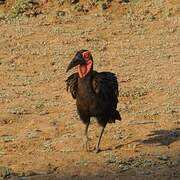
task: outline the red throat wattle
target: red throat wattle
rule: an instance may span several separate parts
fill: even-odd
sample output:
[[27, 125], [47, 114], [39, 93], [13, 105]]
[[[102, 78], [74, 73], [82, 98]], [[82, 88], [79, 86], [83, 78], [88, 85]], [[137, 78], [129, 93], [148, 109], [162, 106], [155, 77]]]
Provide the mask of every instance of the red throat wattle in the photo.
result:
[[90, 71], [92, 67], [92, 60], [88, 60], [85, 65], [79, 65], [78, 68], [78, 73], [80, 78], [82, 78], [86, 76]]

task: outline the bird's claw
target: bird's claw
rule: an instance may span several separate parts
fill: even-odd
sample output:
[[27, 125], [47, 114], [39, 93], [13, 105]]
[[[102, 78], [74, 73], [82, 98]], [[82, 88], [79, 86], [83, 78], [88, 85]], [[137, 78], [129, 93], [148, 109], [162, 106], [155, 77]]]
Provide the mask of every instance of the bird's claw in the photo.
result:
[[100, 151], [100, 149], [96, 149], [95, 152], [95, 153], [99, 153]]
[[98, 147], [96, 147], [94, 151], [96, 153], [98, 153], [102, 150]]

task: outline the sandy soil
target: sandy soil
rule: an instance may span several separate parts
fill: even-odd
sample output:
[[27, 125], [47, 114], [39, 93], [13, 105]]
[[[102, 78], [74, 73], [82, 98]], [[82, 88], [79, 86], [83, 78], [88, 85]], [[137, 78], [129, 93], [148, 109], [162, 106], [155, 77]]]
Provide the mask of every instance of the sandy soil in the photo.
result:
[[[67, 6], [59, 9], [65, 11], [65, 15], [57, 16], [58, 9], [53, 9], [54, 5], [49, 2], [42, 6], [42, 10], [49, 10], [47, 14], [42, 13], [36, 17], [27, 17], [12, 19], [0, 20], [0, 145], [0, 179], [4, 177], [12, 179], [121, 179], [158, 179], [169, 180], [180, 179], [180, 128], [179, 107], [180, 99], [179, 95], [180, 85], [179, 79], [180, 69], [180, 21], [178, 1], [141, 1], [119, 4], [113, 1], [110, 7], [106, 10], [95, 8], [87, 13], [69, 11]], [[69, 76], [65, 72], [67, 65], [77, 50], [82, 48], [91, 49], [95, 63], [95, 69], [99, 71], [111, 71], [116, 73], [120, 86], [120, 94], [118, 107], [122, 115], [122, 121], [115, 124], [108, 124], [101, 145], [102, 151], [97, 154], [93, 152], [84, 152], [82, 145], [82, 138], [84, 130], [84, 126], [79, 120], [76, 110], [75, 102], [66, 91], [65, 80]], [[92, 120], [89, 133], [91, 139], [90, 143], [92, 150], [96, 143], [100, 129], [97, 125], [95, 120]], [[0, 9], [4, 12], [10, 7], [0, 4]]]

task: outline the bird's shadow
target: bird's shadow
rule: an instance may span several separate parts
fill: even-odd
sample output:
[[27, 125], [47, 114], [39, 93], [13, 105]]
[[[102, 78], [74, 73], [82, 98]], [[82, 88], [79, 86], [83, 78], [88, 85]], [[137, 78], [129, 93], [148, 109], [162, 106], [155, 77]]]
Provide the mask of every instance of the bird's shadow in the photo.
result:
[[176, 128], [171, 130], [166, 130], [160, 129], [162, 130], [157, 130], [151, 131], [151, 133], [147, 136], [149, 137], [143, 140], [136, 140], [123, 144], [117, 145], [113, 148], [115, 149], [117, 149], [121, 148], [126, 145], [134, 143], [138, 143], [139, 145], [142, 144], [156, 144], [158, 146], [168, 146], [172, 143], [178, 141], [180, 141], [180, 128]]
[[168, 130], [155, 130], [151, 132], [152, 133], [148, 135], [148, 138], [142, 141], [141, 142], [145, 144], [152, 144], [163, 145], [167, 145], [167, 146], [174, 142], [179, 141], [180, 139], [180, 128], [174, 128], [176, 129]]

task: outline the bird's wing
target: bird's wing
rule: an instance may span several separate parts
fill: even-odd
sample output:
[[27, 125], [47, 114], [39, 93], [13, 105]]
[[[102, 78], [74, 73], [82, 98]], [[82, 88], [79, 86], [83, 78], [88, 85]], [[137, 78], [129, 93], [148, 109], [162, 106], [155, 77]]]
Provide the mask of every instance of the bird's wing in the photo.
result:
[[78, 87], [78, 75], [79, 74], [75, 73], [71, 75], [67, 78], [66, 83], [67, 87], [67, 91], [70, 90], [71, 94], [74, 99], [76, 99]]
[[99, 72], [94, 72], [94, 74], [92, 82], [93, 88], [96, 94], [97, 94], [102, 97], [106, 99], [107, 99], [111, 98], [109, 99], [115, 98], [116, 100], [119, 95], [118, 87], [118, 83], [117, 78], [114, 73], [108, 72], [103, 72], [97, 73]]

